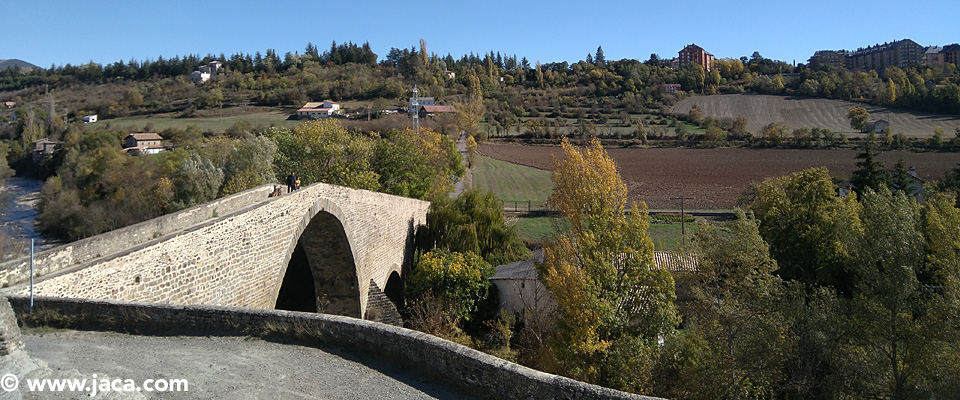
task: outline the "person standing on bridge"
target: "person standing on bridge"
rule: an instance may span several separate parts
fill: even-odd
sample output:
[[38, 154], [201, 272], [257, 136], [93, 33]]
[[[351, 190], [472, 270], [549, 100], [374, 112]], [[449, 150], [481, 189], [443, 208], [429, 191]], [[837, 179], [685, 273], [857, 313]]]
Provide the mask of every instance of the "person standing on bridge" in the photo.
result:
[[291, 193], [293, 191], [297, 189], [297, 181], [300, 179], [294, 174], [296, 173], [291, 172], [289, 176], [286, 178], [287, 192], [287, 193]]

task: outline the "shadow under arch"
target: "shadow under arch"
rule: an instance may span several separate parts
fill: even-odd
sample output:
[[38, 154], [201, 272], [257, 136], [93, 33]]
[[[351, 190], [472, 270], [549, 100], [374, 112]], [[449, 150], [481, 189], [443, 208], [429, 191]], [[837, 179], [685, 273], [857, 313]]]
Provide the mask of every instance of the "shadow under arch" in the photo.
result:
[[403, 303], [403, 297], [404, 283], [400, 276], [398, 271], [395, 269], [389, 276], [384, 288], [384, 293], [393, 304], [399, 309]]
[[326, 199], [321, 199], [308, 210], [287, 247], [287, 255], [276, 283], [275, 309], [298, 311], [319, 312], [361, 318], [361, 309], [358, 274], [356, 266], [356, 256], [350, 231], [343, 224], [343, 213], [334, 203]]

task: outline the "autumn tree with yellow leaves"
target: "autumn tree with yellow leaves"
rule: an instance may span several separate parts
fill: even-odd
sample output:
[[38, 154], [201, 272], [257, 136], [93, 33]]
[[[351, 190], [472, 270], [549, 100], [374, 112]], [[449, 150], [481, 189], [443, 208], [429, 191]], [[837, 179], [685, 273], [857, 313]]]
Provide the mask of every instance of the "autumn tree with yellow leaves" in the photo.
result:
[[649, 391], [650, 373], [658, 348], [658, 339], [675, 328], [680, 320], [675, 305], [674, 281], [669, 271], [655, 269], [652, 241], [647, 233], [648, 224], [646, 205], [637, 201], [628, 209], [627, 190], [612, 159], [607, 155], [597, 139], [581, 150], [565, 139], [562, 143], [564, 156], [558, 163], [553, 175], [555, 187], [549, 203], [570, 221], [570, 228], [544, 247], [545, 262], [538, 268], [544, 283], [557, 300], [557, 333], [551, 347], [558, 373], [599, 385], [635, 392]]

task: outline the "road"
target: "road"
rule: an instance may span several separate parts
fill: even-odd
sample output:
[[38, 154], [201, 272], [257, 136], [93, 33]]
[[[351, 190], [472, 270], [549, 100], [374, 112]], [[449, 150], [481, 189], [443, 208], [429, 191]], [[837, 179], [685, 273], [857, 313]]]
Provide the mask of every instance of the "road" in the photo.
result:
[[54, 370], [78, 370], [82, 373], [139, 381], [150, 379], [188, 379], [189, 393], [164, 393], [156, 398], [175, 399], [215, 398], [345, 399], [463, 399], [472, 397], [458, 388], [438, 383], [406, 367], [382, 360], [375, 354], [358, 353], [337, 347], [317, 347], [280, 343], [245, 337], [138, 336], [108, 332], [55, 330], [51, 331], [24, 331], [25, 351], [30, 357], [44, 361]]
[[[461, 130], [459, 138], [457, 142], [457, 151], [461, 154], [463, 163], [465, 167], [469, 169], [469, 165], [467, 159], [466, 136], [465, 132]], [[456, 199], [464, 190], [464, 180], [460, 178], [454, 185], [454, 192], [450, 194], [450, 198]]]

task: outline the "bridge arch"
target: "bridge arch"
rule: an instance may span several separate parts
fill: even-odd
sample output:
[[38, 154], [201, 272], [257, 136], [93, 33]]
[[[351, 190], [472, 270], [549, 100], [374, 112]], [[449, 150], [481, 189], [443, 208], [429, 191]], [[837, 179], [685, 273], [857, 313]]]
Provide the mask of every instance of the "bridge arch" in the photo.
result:
[[318, 312], [361, 318], [361, 313], [360, 283], [357, 265], [359, 260], [352, 231], [341, 209], [329, 199], [320, 199], [307, 210], [286, 247], [284, 260], [280, 266], [273, 295], [277, 309]]

